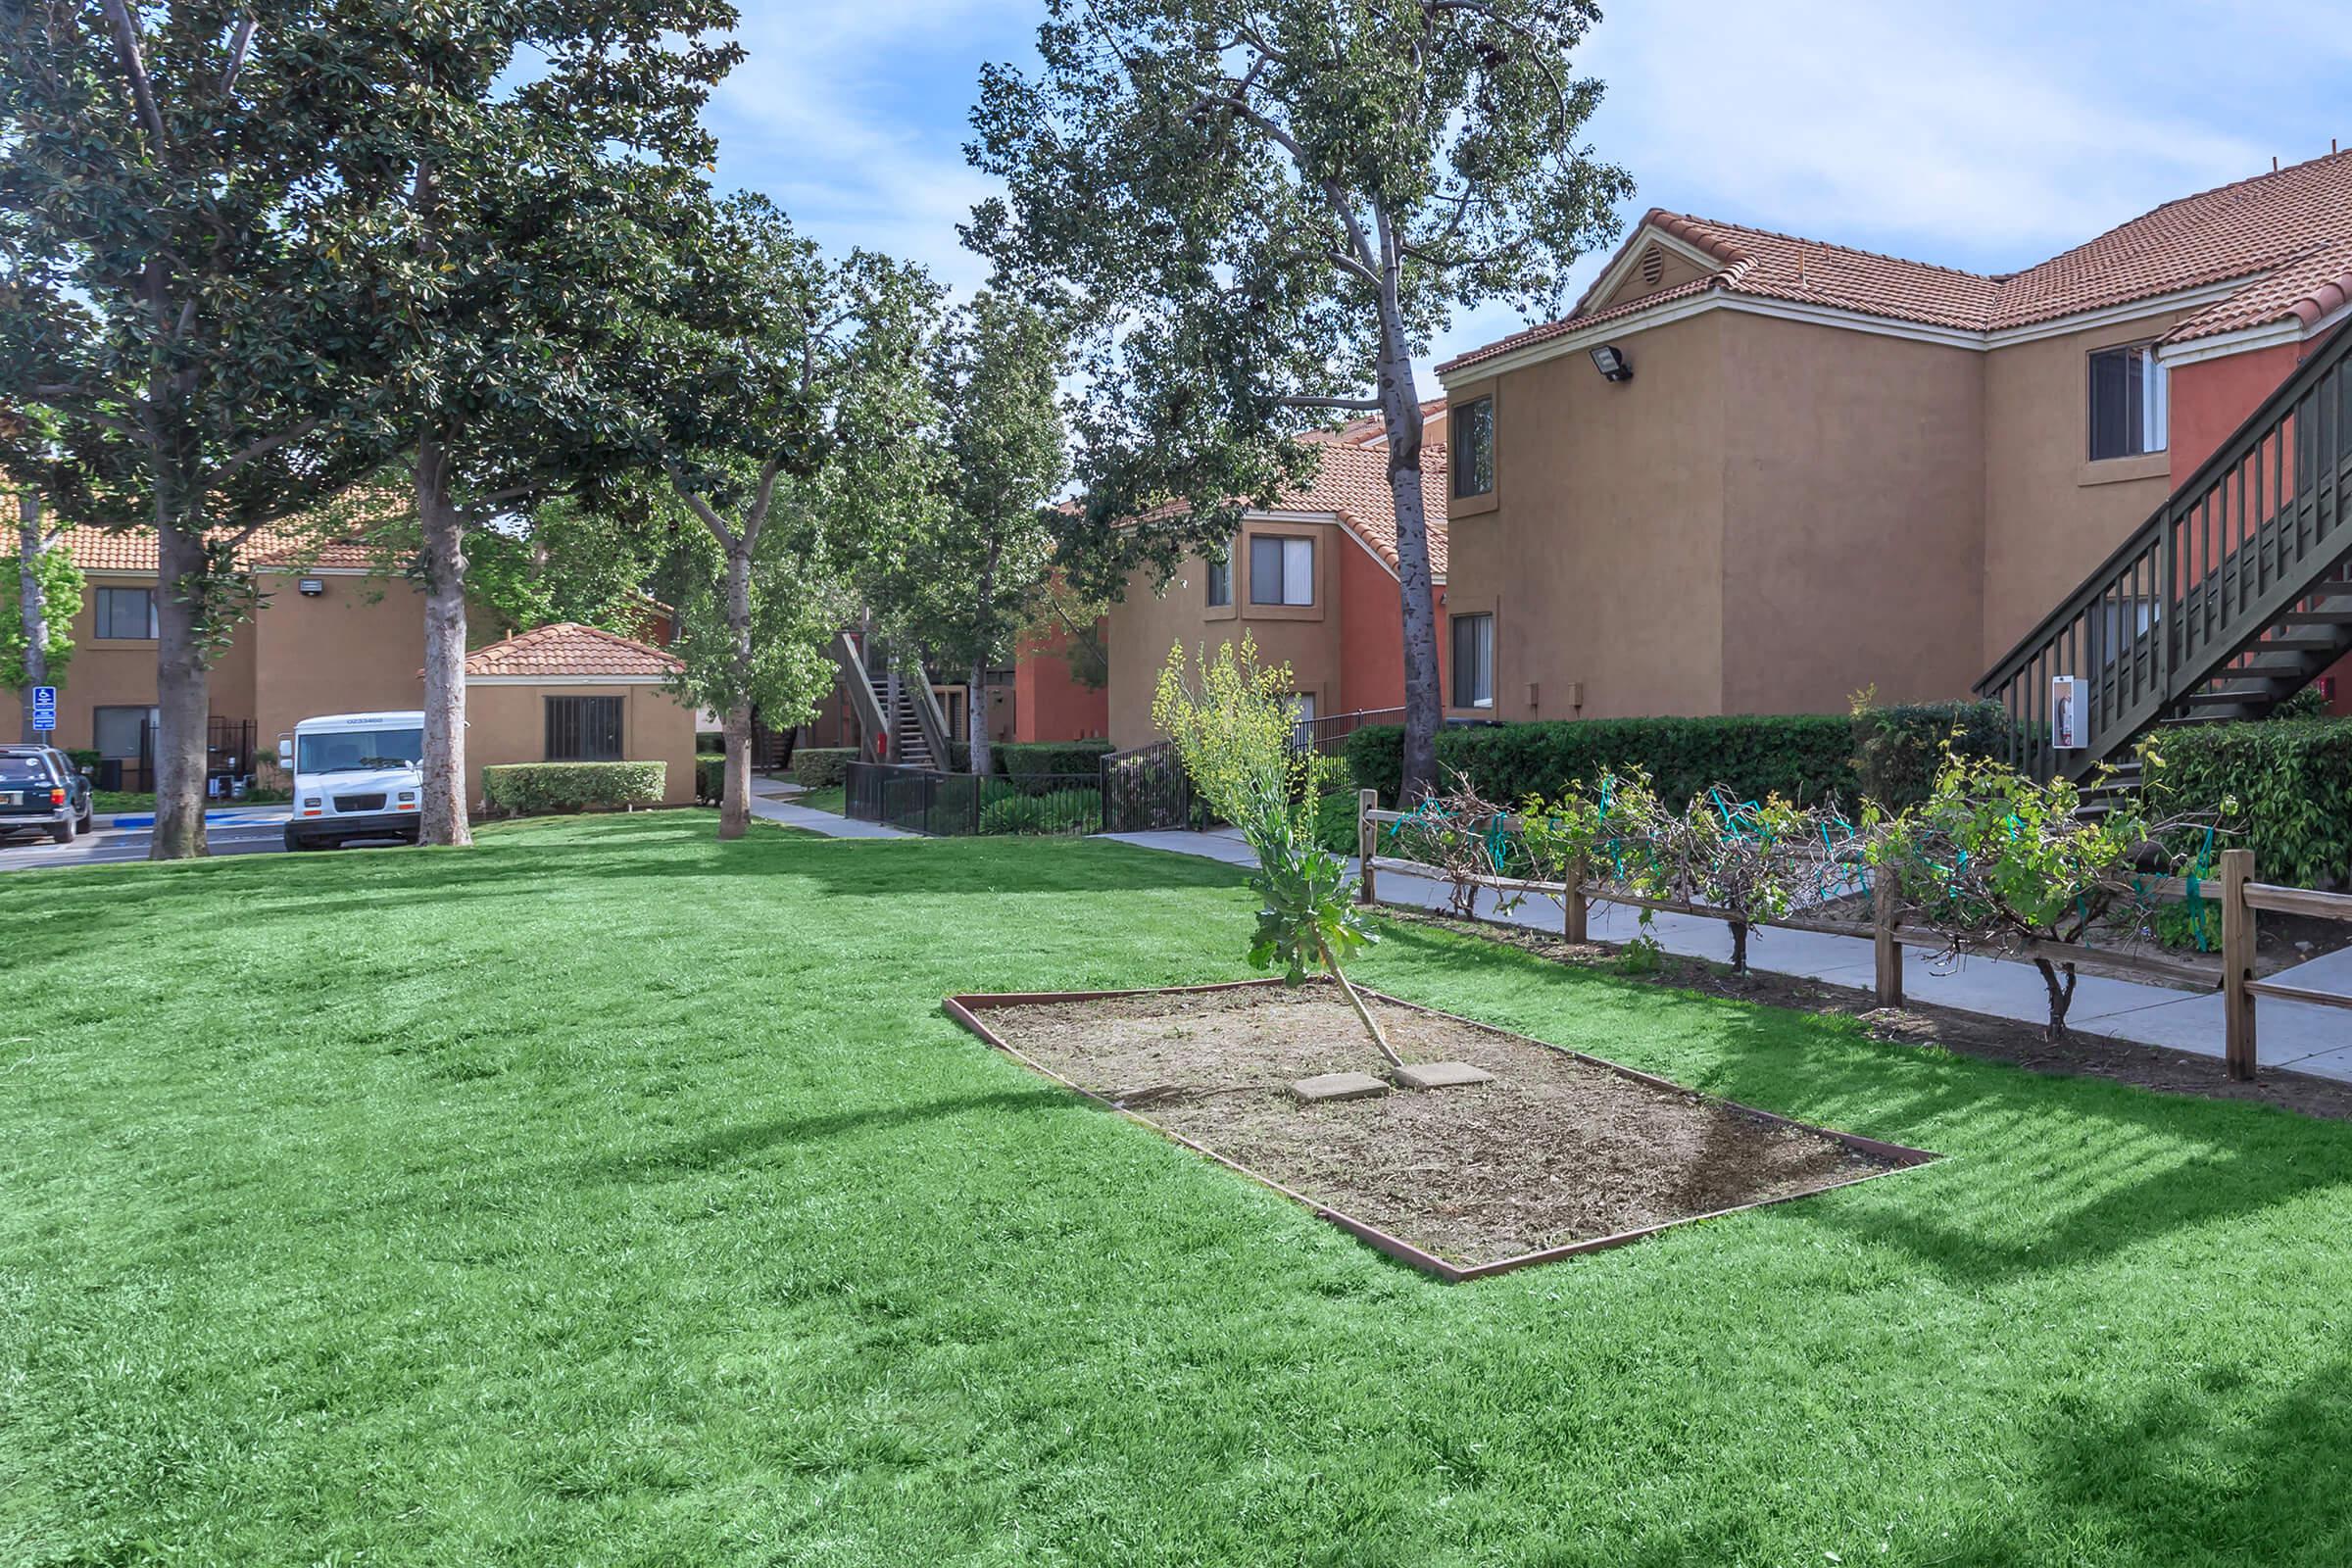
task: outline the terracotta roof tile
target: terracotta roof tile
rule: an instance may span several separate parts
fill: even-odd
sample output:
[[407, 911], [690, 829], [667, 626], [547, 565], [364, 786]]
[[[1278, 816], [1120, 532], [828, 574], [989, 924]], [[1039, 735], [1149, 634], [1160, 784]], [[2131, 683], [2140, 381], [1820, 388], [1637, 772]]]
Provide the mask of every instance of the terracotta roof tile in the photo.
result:
[[583, 623], [559, 622], [529, 630], [477, 650], [467, 657], [465, 670], [468, 678], [491, 676], [670, 676], [684, 668], [680, 661], [661, 650]]
[[[413, 504], [403, 492], [388, 489], [354, 493], [310, 518], [293, 519], [256, 531], [239, 551], [239, 564], [245, 570], [383, 569], [384, 561], [364, 535], [372, 526], [410, 516]], [[122, 531], [77, 526], [67, 531], [66, 545], [75, 565], [86, 571], [153, 574], [158, 570], [158, 545], [153, 531], [141, 527]]]
[[[1398, 569], [1394, 503], [1384, 448], [1359, 444], [1323, 445], [1318, 474], [1308, 486], [1280, 496], [1275, 510], [1334, 514], [1374, 551], [1392, 572]], [[1447, 571], [1446, 507], [1448, 492], [1446, 447], [1434, 444], [1423, 447], [1422, 490], [1432, 574], [1443, 579]]]
[[2174, 201], [2020, 273], [1995, 275], [1973, 273], [1656, 209], [1646, 215], [1619, 255], [1629, 254], [1653, 228], [1700, 252], [1716, 264], [1706, 275], [1615, 307], [1594, 309], [1592, 289], [1570, 315], [1474, 349], [1439, 368], [1447, 372], [1586, 327], [1717, 290], [1784, 302], [1821, 305], [1913, 323], [1988, 333], [2243, 278], [2255, 282], [2174, 330], [2176, 340], [2293, 318], [2315, 322], [2352, 295], [2352, 150]]

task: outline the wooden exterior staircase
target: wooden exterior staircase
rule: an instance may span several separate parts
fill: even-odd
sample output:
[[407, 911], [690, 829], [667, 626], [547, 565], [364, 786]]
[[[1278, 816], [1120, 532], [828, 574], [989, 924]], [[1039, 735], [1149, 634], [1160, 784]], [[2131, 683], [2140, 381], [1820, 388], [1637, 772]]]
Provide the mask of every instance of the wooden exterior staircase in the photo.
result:
[[[952, 759], [945, 715], [921, 667], [898, 667], [863, 635], [846, 630], [837, 635], [832, 652], [841, 669], [865, 741], [861, 749], [869, 760], [947, 771]], [[877, 746], [877, 738], [887, 738], [887, 745]]]
[[[2261, 717], [2352, 651], [2352, 528], [2344, 514], [2352, 480], [2352, 330], [2339, 330], [2311, 357], [2118, 549], [1976, 684], [1979, 695], [2003, 704], [2014, 723], [2011, 762], [2035, 778], [2084, 777], [2104, 762], [2121, 764], [2138, 739], [2159, 724]], [[2052, 742], [2052, 682], [2074, 676], [2080, 747], [2059, 750]]]

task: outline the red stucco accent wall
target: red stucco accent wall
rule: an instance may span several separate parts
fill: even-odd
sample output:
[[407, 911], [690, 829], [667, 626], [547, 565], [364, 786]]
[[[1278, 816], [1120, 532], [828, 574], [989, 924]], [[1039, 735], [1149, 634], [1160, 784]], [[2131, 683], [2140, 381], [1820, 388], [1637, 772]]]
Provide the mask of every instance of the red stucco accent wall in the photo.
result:
[[[2281, 344], [2178, 368], [2169, 375], [2170, 473], [2176, 490], [2297, 367], [2312, 344]], [[2333, 665], [2322, 679], [2332, 686], [2331, 710], [2338, 714], [2352, 713], [2352, 657]]]
[[[1055, 742], [1102, 737], [1108, 733], [1108, 687], [1089, 687], [1073, 678], [1064, 651], [1069, 643], [1068, 632], [1056, 626], [1044, 640], [1024, 643], [1016, 652], [1014, 678], [1015, 740], [1022, 742]], [[1104, 626], [1098, 622], [1097, 638], [1104, 638]]]
[[[1334, 531], [1341, 568], [1338, 572], [1341, 624], [1341, 687], [1333, 712], [1401, 708], [1403, 701], [1402, 636], [1398, 583], [1386, 567], [1350, 536]], [[1435, 587], [1442, 703], [1449, 649], [1445, 616], [1445, 586]]]

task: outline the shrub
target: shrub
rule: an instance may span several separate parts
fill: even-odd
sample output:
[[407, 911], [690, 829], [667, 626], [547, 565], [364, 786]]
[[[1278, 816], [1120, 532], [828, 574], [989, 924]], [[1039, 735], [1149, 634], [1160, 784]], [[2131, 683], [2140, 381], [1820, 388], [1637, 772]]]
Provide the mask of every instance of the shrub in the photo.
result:
[[714, 804], [723, 799], [724, 754], [720, 753], [698, 752], [695, 757], [697, 800]]
[[660, 761], [621, 761], [503, 764], [483, 768], [483, 797], [490, 810], [505, 815], [528, 815], [613, 808], [662, 803], [665, 790], [666, 764]]
[[1094, 790], [1064, 789], [1037, 795], [1013, 794], [989, 801], [981, 809], [977, 830], [984, 835], [1074, 833], [1092, 833], [1100, 828], [1100, 793]]
[[803, 748], [795, 751], [792, 766], [792, 777], [805, 788], [817, 789], [840, 785], [844, 782], [847, 766], [858, 759], [857, 748]]
[[[1510, 802], [1556, 796], [1579, 781], [1639, 771], [1647, 775], [1658, 795], [1669, 800], [1689, 800], [1719, 784], [1744, 799], [1761, 799], [1776, 793], [1798, 805], [1818, 804], [1833, 796], [1850, 800], [1856, 795], [1850, 716], [1831, 713], [1769, 716], [1669, 717], [1545, 721], [1444, 730], [1436, 741], [1441, 776], [1458, 771], [1487, 798]], [[1402, 727], [1383, 725], [1357, 729], [1346, 745], [1349, 769], [1358, 786], [1376, 789], [1393, 803], [1401, 779]]]
[[1323, 795], [1318, 802], [1315, 819], [1315, 840], [1319, 848], [1336, 855], [1354, 856], [1358, 849], [1358, 800], [1354, 791], [1341, 791]]
[[1032, 774], [1097, 774], [1100, 759], [1112, 749], [1108, 740], [1082, 740], [1069, 742], [999, 743], [991, 750], [995, 770], [1011, 777]]
[[1925, 802], [1934, 791], [1948, 740], [1952, 755], [1965, 759], [2005, 760], [2014, 730], [2006, 709], [1989, 701], [1874, 707], [1866, 697], [1857, 700], [1850, 723], [1853, 762], [1860, 794], [1894, 811]]
[[2257, 875], [2266, 882], [2326, 889], [2352, 883], [2352, 720], [2303, 719], [2180, 726], [2168, 730], [2149, 792], [2172, 811], [2212, 812], [2233, 800], [2231, 817], [2237, 843], [2253, 851]]
[[76, 769], [88, 769], [95, 770], [104, 759], [100, 751], [93, 748], [69, 749], [66, 753], [71, 764]]

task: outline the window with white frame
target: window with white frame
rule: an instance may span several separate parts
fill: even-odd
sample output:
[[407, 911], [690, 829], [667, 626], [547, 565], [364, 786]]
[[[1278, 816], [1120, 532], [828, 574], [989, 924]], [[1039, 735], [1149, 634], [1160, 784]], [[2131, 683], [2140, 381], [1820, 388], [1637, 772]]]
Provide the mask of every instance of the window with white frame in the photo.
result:
[[1492, 709], [1494, 705], [1494, 614], [1480, 613], [1451, 616], [1451, 706], [1461, 709]]
[[1314, 542], [1311, 538], [1289, 536], [1255, 536], [1250, 541], [1250, 568], [1251, 605], [1309, 607], [1314, 603]]
[[2099, 350], [2089, 355], [2089, 457], [2093, 462], [2165, 451], [2168, 445], [2168, 389], [2166, 368], [2158, 360], [2153, 342]]

